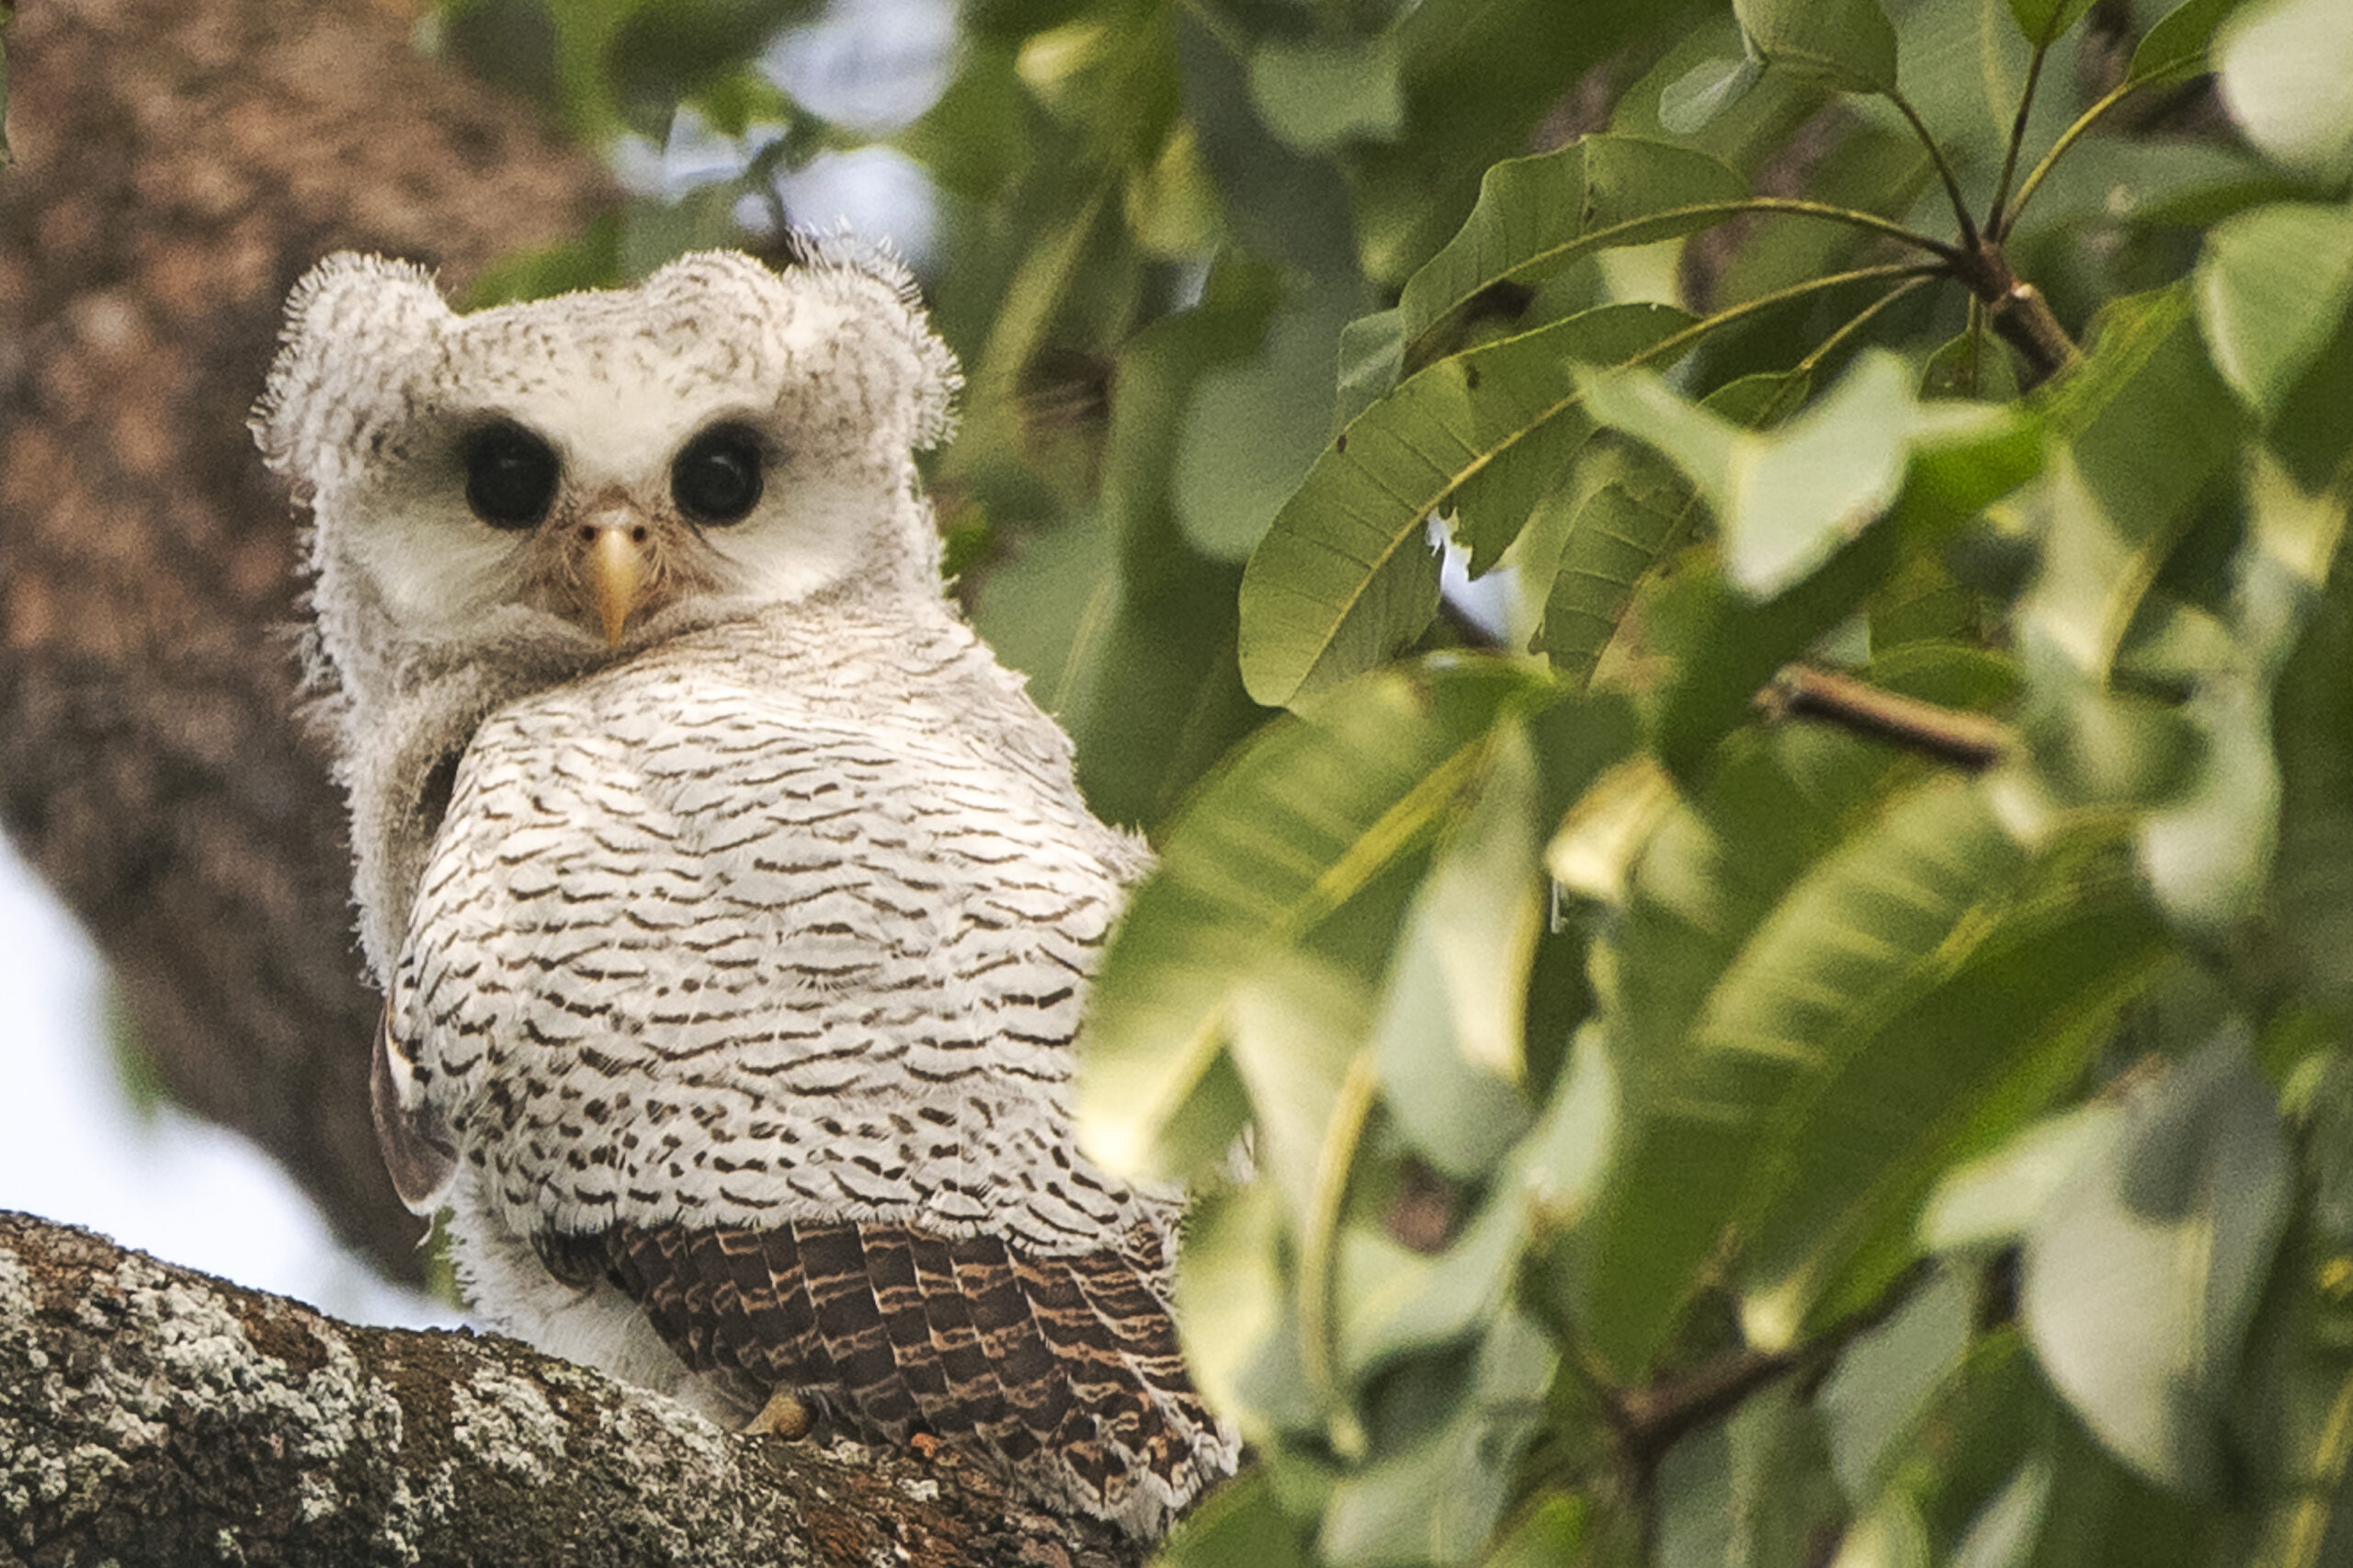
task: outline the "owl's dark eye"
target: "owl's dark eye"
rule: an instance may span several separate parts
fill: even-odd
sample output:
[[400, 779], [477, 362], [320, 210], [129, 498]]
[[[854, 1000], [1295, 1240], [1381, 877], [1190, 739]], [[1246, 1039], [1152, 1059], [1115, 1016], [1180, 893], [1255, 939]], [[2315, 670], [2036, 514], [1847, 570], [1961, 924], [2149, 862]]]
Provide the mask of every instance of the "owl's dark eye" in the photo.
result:
[[738, 425], [723, 424], [705, 431], [689, 442], [675, 460], [671, 476], [672, 497], [679, 508], [697, 522], [712, 525], [733, 524], [745, 518], [762, 496], [763, 485], [761, 445], [752, 432]]
[[534, 527], [546, 517], [556, 494], [560, 467], [558, 457], [545, 439], [517, 424], [502, 421], [486, 426], [469, 437], [464, 449], [467, 500], [477, 516], [494, 527], [514, 530]]

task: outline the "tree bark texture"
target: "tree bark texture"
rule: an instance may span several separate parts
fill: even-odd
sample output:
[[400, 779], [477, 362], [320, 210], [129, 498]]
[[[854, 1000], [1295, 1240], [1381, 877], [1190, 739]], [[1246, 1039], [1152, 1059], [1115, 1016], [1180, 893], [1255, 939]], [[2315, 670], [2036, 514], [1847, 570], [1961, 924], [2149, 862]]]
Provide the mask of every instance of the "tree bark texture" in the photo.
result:
[[296, 618], [296, 527], [285, 495], [262, 470], [244, 425], [271, 356], [284, 291], [321, 255], [342, 246], [381, 251], [440, 267], [456, 283], [501, 253], [565, 237], [613, 199], [602, 170], [544, 137], [530, 110], [411, 50], [407, 7], [376, 0], [39, 0], [19, 9], [6, 45], [14, 167], [0, 168], [0, 823], [110, 959], [144, 1051], [171, 1094], [196, 1111], [252, 1136], [287, 1165], [343, 1235], [394, 1277], [417, 1277], [416, 1225], [396, 1202], [372, 1142], [365, 1081], [375, 1003], [359, 983], [339, 800], [317, 746], [297, 726], [288, 628]]
[[123, 1250], [93, 1233], [0, 1211], [0, 1566], [28, 1568], [78, 1563], [407, 1564], [601, 1565], [1025, 1565], [1029, 1568], [1133, 1568], [1142, 1553], [1104, 1524], [1053, 1517], [1006, 1495], [992, 1479], [940, 1452], [888, 1451], [729, 1434], [675, 1403], [497, 1337], [349, 1326], [300, 1305]]

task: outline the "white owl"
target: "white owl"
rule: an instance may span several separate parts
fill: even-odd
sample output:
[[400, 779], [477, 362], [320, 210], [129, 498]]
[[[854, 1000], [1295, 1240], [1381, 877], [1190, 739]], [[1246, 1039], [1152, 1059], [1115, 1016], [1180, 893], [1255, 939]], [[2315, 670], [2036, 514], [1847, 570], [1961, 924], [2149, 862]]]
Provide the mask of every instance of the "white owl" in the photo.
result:
[[1236, 1460], [1237, 1444], [1189, 1384], [1165, 1304], [1179, 1194], [1109, 1177], [1074, 1146], [1069, 1087], [1085, 983], [1144, 853], [1089, 813], [1074, 786], [1069, 743], [943, 598], [937, 535], [911, 454], [944, 437], [958, 373], [893, 264], [831, 249], [783, 275], [732, 253], [688, 256], [632, 288], [455, 314], [417, 268], [345, 254], [300, 283], [255, 430], [313, 509], [313, 672], [351, 804], [363, 948], [387, 999], [374, 1075], [379, 1131], [402, 1197], [421, 1213], [447, 1205], [460, 1280], [489, 1324], [726, 1417], [797, 1435], [814, 1422], [883, 1443], [926, 1431], [1056, 1505], [1149, 1534]]

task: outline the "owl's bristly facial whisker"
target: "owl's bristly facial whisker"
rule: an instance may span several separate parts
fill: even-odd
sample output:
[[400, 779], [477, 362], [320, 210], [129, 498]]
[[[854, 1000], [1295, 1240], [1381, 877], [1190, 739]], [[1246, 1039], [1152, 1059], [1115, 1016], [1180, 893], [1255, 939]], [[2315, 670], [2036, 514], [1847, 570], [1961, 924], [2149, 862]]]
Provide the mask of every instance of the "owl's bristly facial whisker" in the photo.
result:
[[585, 554], [585, 585], [608, 647], [618, 646], [651, 576], [647, 556], [648, 529], [644, 519], [631, 509], [617, 508], [598, 513], [578, 526]]

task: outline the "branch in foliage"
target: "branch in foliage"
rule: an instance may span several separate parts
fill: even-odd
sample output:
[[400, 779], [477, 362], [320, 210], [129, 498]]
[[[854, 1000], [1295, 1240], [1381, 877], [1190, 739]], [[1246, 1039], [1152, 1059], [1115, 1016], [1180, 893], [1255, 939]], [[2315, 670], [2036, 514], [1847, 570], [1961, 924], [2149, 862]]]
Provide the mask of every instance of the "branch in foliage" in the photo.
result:
[[1837, 1323], [1815, 1338], [1777, 1352], [1740, 1346], [1688, 1369], [1667, 1374], [1643, 1386], [1605, 1396], [1613, 1427], [1637, 1495], [1648, 1495], [1659, 1463], [1680, 1438], [1733, 1413], [1745, 1401], [1785, 1377], [1800, 1376], [1802, 1394], [1808, 1395], [1855, 1338], [1885, 1322], [1907, 1298], [1927, 1270], [1916, 1266], [1895, 1278], [1871, 1304]]
[[1786, 666], [1758, 697], [1758, 703], [1774, 718], [1813, 720], [1899, 746], [1972, 772], [1988, 769], [2004, 758], [2010, 743], [2008, 729], [1995, 720], [1893, 693], [1845, 675], [1804, 664]]
[[730, 1435], [676, 1404], [495, 1336], [362, 1327], [127, 1250], [90, 1233], [0, 1212], [0, 1552], [30, 1562], [579, 1565], [663, 1564], [1068, 1564], [1072, 1568], [1134, 1568], [1142, 1553], [1104, 1524], [1057, 1518], [1029, 1507], [954, 1458]]

